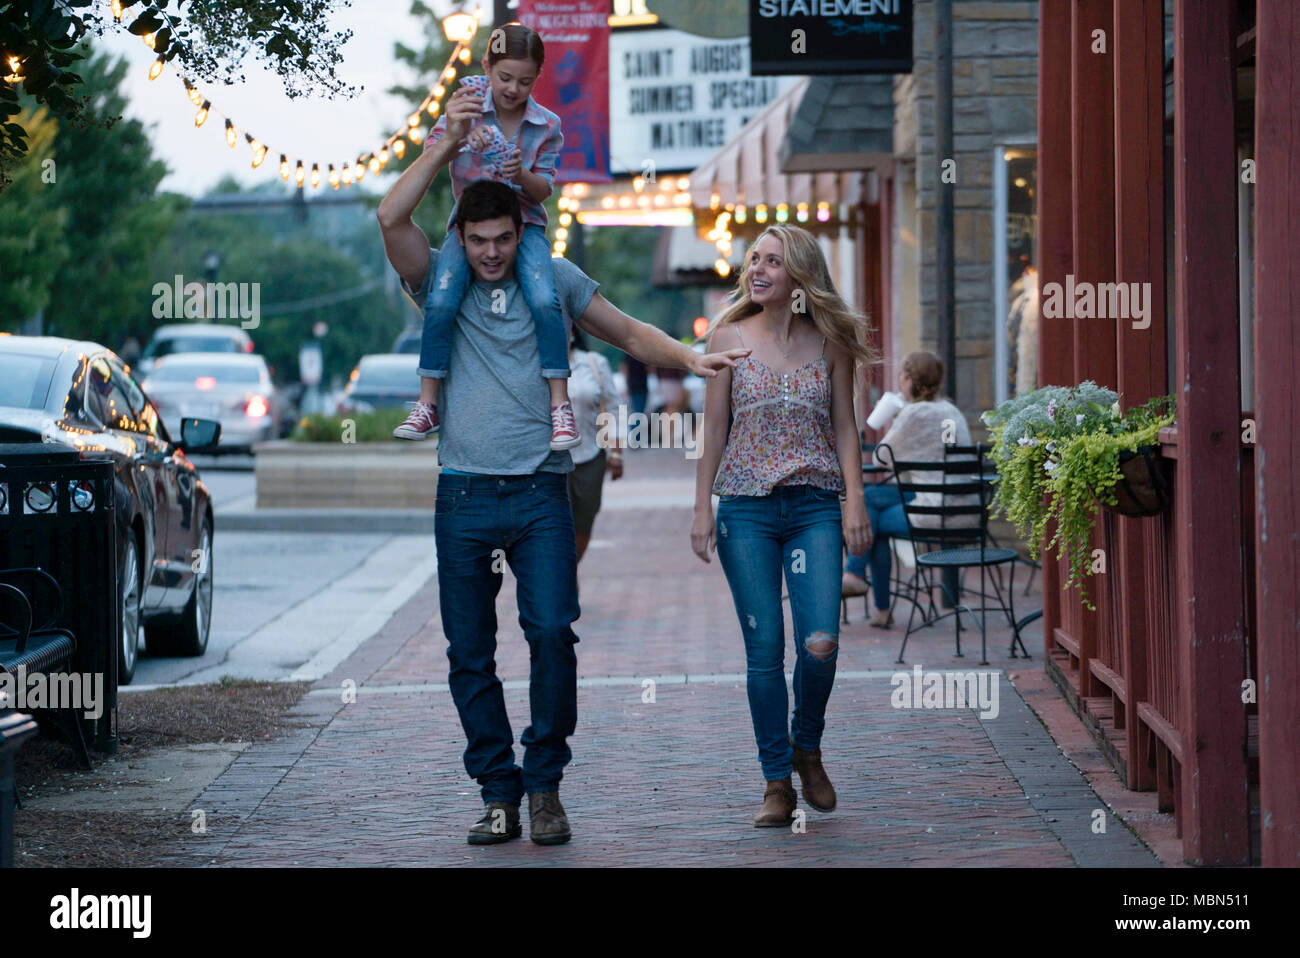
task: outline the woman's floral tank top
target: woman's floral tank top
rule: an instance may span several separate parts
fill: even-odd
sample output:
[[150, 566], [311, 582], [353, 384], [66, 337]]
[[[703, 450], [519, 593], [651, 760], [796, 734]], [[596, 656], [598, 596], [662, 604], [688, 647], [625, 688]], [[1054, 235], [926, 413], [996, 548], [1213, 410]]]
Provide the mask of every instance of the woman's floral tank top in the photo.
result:
[[764, 496], [780, 485], [810, 485], [842, 493], [845, 487], [836, 451], [830, 412], [831, 386], [824, 339], [821, 356], [790, 372], [779, 372], [750, 356], [740, 359], [732, 370], [731, 405], [733, 420], [713, 490], [714, 494]]

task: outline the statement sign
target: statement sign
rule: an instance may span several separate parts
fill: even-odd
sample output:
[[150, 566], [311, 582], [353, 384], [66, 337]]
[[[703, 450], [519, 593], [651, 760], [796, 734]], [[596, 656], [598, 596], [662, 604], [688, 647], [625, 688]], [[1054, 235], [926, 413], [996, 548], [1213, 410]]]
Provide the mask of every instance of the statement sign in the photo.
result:
[[750, 0], [750, 33], [753, 75], [910, 73], [912, 69], [913, 0]]

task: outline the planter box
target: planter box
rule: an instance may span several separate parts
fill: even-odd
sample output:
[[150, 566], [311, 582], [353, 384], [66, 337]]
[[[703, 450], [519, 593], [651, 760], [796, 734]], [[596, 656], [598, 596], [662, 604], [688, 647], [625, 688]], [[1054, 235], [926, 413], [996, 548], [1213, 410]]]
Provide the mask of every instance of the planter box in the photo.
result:
[[433, 509], [439, 469], [437, 465], [437, 437], [420, 442], [342, 443], [303, 443], [280, 440], [257, 444], [254, 448], [257, 509]]

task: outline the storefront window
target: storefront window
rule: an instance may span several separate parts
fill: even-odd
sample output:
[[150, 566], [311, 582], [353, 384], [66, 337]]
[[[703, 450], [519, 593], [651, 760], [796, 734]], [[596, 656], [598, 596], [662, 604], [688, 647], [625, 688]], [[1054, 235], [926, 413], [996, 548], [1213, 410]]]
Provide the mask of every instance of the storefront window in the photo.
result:
[[995, 400], [1002, 401], [1038, 387], [1039, 290], [1037, 266], [1033, 260], [1037, 230], [1036, 205], [1036, 149], [1031, 147], [1002, 147], [996, 152], [994, 181], [995, 203], [994, 229], [995, 311]]

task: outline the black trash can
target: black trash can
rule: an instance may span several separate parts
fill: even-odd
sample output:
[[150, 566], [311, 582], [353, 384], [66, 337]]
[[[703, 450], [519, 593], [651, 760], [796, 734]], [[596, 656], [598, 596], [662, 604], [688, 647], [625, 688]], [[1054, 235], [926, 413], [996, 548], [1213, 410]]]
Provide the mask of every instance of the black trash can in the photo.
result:
[[73, 633], [77, 649], [69, 670], [87, 676], [103, 675], [102, 711], [97, 719], [78, 714], [87, 743], [99, 752], [115, 753], [119, 639], [121, 629], [116, 540], [114, 463], [109, 459], [82, 459], [77, 449], [61, 444], [14, 443], [0, 445], [0, 569], [37, 567], [52, 575], [63, 591], [63, 612], [55, 624]]
[[0, 690], [0, 868], [13, 867], [13, 831], [16, 793], [13, 766], [13, 757], [23, 741], [35, 733], [37, 729], [36, 722], [28, 715], [11, 710], [12, 703], [7, 696], [7, 692]]

